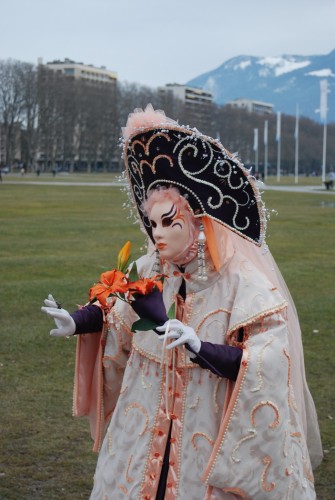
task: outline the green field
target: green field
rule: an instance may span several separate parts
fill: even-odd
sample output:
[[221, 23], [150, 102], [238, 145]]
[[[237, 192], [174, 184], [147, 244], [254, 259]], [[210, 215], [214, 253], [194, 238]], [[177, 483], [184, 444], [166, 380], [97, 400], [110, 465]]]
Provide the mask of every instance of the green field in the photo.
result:
[[[104, 269], [115, 265], [117, 252], [126, 240], [132, 240], [134, 259], [141, 254], [144, 238], [133, 218], [128, 218], [128, 210], [122, 208], [126, 196], [117, 188], [85, 186], [30, 185], [18, 178], [17, 184], [6, 184], [6, 178], [0, 186], [0, 296], [1, 342], [0, 371], [1, 376], [0, 499], [70, 499], [89, 498], [97, 456], [91, 452], [92, 444], [85, 419], [71, 418], [75, 339], [50, 338], [48, 333], [53, 323], [39, 311], [44, 298], [51, 292], [69, 311], [86, 302], [88, 289]], [[268, 191], [264, 196], [269, 208], [278, 210], [278, 215], [273, 215], [268, 230], [268, 242], [286, 279], [297, 306], [302, 326], [308, 380], [317, 407], [325, 452], [325, 460], [315, 474], [318, 499], [335, 499], [335, 395], [334, 386], [335, 250], [335, 197], [331, 194], [303, 194]]]

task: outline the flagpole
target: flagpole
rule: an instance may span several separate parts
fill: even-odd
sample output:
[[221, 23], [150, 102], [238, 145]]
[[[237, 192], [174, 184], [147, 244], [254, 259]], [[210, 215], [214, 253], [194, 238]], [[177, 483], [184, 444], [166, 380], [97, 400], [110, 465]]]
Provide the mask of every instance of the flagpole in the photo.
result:
[[268, 173], [268, 120], [265, 120], [264, 127], [264, 180], [267, 181]]
[[322, 167], [322, 183], [324, 183], [326, 179], [326, 153], [327, 131], [327, 102], [328, 84], [328, 80], [320, 80], [320, 117], [321, 121], [324, 125], [323, 134], [323, 144]]
[[281, 155], [281, 113], [277, 111], [277, 131], [276, 135], [277, 147], [277, 182], [281, 182], [280, 181], [281, 172], [280, 174]]
[[258, 128], [255, 128], [254, 131], [254, 144], [253, 148], [255, 152], [255, 173], [258, 173]]
[[296, 112], [296, 116], [295, 135], [294, 133], [295, 139], [295, 184], [298, 184], [298, 174], [299, 154], [299, 105], [297, 105]]
[[326, 151], [327, 133], [327, 122], [324, 123], [323, 136], [323, 150], [322, 169], [322, 182], [325, 182], [326, 178]]

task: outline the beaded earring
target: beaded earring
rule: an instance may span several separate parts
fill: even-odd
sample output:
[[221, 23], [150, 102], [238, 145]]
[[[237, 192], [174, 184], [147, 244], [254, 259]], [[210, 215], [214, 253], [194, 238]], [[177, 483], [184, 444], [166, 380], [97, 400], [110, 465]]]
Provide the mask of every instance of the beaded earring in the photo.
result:
[[205, 251], [206, 237], [204, 231], [204, 227], [202, 221], [200, 223], [200, 229], [198, 237], [198, 279], [203, 281], [207, 281], [208, 278], [206, 274], [205, 257]]
[[158, 250], [156, 250], [155, 253], [155, 260], [152, 271], [154, 275], [161, 273], [160, 272], [160, 258]]

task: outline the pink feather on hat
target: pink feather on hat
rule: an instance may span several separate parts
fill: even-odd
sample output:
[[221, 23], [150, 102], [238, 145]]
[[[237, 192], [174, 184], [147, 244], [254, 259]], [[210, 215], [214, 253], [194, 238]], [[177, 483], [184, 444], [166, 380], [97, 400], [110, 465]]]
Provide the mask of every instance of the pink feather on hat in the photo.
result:
[[157, 126], [161, 126], [167, 124], [178, 124], [175, 120], [168, 118], [162, 110], [154, 110], [153, 106], [149, 103], [146, 107], [144, 111], [140, 108], [136, 108], [133, 113], [130, 113], [125, 127], [122, 128], [122, 132], [124, 140], [128, 140], [130, 136], [134, 134], [135, 132], [139, 132], [143, 129]]

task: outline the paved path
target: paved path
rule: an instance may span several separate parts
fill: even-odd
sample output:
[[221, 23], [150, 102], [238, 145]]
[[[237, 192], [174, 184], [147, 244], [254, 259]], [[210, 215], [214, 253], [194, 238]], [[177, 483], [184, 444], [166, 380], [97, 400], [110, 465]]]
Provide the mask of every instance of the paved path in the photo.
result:
[[[115, 187], [119, 187], [123, 185], [122, 183], [117, 181], [105, 182], [101, 182], [89, 181], [85, 182], [75, 181], [24, 181], [6, 181], [6, 179], [3, 179], [3, 184], [37, 185], [75, 186], [89, 186], [102, 187], [106, 186]], [[276, 185], [268, 185], [260, 183], [259, 187], [261, 191], [265, 191], [269, 190], [291, 192], [309, 193], [320, 194], [335, 194], [335, 189], [327, 190], [323, 187], [321, 185], [307, 186], [292, 185], [288, 186]]]
[[88, 182], [67, 181], [69, 182], [61, 181], [21, 181], [23, 182], [15, 181], [4, 181], [3, 184], [30, 185], [45, 185], [68, 186], [92, 186], [97, 187], [110, 186], [115, 187], [124, 185], [121, 183], [116, 181], [112, 182], [94, 182], [86, 181]]

